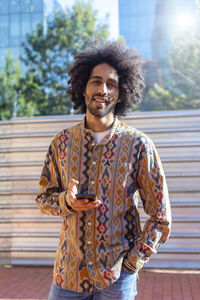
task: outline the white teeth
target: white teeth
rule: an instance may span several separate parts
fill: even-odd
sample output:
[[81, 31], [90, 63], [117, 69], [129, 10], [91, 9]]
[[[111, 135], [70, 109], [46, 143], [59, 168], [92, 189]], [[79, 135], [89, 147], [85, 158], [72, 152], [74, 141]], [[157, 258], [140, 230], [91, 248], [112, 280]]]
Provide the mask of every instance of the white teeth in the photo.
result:
[[105, 101], [97, 100], [94, 101], [101, 103], [105, 103]]
[[99, 99], [94, 98], [95, 101], [99, 103], [106, 103], [108, 101]]

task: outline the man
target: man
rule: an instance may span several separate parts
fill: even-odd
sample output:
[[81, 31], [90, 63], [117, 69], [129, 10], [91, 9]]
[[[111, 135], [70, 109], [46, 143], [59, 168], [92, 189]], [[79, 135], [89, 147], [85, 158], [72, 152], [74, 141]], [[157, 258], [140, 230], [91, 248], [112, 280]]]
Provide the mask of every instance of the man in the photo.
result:
[[[55, 260], [53, 281], [49, 296], [49, 300], [62, 299], [96, 299], [101, 300], [114, 299], [133, 300], [137, 292], [137, 273], [147, 261], [152, 253], [156, 253], [159, 246], [167, 240], [170, 231], [171, 219], [166, 181], [159, 157], [151, 140], [141, 132], [129, 126], [118, 120], [117, 116], [122, 116], [134, 105], [140, 102], [143, 83], [141, 73], [141, 60], [134, 50], [127, 48], [122, 42], [109, 42], [102, 46], [92, 46], [77, 56], [73, 65], [69, 71], [70, 78], [68, 91], [74, 104], [75, 109], [80, 108], [85, 117], [81, 123], [71, 128], [66, 129], [56, 135], [49, 148], [40, 180], [40, 190], [36, 202], [43, 213], [54, 215], [62, 217], [62, 225], [60, 233], [60, 239]], [[143, 203], [144, 209], [149, 216], [142, 231], [137, 205], [137, 190]], [[85, 193], [96, 194], [95, 200], [75, 198], [77, 193]]]

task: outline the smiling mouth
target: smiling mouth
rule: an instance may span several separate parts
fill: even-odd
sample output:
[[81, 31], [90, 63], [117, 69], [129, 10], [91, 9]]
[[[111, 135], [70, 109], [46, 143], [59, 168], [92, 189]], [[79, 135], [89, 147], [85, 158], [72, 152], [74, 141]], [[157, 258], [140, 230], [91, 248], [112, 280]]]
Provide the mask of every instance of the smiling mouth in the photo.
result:
[[95, 97], [94, 96], [93, 101], [95, 101], [99, 103], [105, 103], [109, 102], [109, 100], [105, 98], [99, 97]]

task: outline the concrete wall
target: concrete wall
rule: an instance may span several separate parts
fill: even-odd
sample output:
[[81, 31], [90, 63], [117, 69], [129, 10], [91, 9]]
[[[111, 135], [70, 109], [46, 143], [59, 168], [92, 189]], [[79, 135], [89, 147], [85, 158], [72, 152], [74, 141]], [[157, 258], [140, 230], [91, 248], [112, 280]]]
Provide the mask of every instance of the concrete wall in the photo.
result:
[[[7, 122], [0, 122], [0, 264], [38, 264], [45, 265], [53, 263], [59, 234], [61, 219], [56, 217], [43, 216], [37, 207], [34, 200], [37, 193], [38, 183], [45, 154], [53, 135], [58, 131], [80, 121], [83, 116], [61, 116], [57, 117], [42, 117], [15, 119]], [[138, 113], [128, 115], [124, 121], [132, 126], [140, 129], [150, 136], [156, 145], [162, 161], [167, 178], [172, 209], [173, 221], [172, 233], [169, 241], [160, 248], [158, 255], [153, 255], [146, 267], [159, 268], [200, 268], [200, 110], [190, 111]], [[146, 219], [141, 206], [142, 222]]]

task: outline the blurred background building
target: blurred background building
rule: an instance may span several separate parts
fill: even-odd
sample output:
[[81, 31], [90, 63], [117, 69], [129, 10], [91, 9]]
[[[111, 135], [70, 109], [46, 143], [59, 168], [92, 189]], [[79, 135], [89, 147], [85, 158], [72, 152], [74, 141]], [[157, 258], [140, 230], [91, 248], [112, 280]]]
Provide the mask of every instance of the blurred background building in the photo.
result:
[[145, 0], [141, 1], [137, 0], [119, 0], [119, 32], [121, 36], [123, 36], [129, 46], [135, 47], [142, 54], [145, 61], [146, 82], [150, 87], [154, 82], [161, 81], [162, 74], [166, 74], [169, 61], [170, 50], [172, 46], [174, 38], [182, 31], [188, 28], [191, 24], [194, 17], [195, 4], [195, 0]]
[[13, 58], [19, 58], [22, 53], [22, 49], [21, 44], [25, 39], [27, 33], [32, 33], [38, 23], [41, 22], [45, 27], [45, 21], [47, 16], [52, 14], [56, 8], [62, 6], [55, 0], [0, 0], [0, 64], [5, 61], [6, 52], [10, 49], [12, 53]]
[[[178, 33], [190, 25], [195, 9], [195, 0], [113, 0], [108, 2], [107, 0], [94, 0], [93, 5], [99, 12], [100, 17], [105, 16], [107, 12], [110, 16], [109, 22], [110, 30], [110, 37], [116, 39], [121, 35], [129, 46], [137, 48], [142, 55], [145, 62], [145, 76], [147, 88], [152, 86], [156, 82], [161, 82], [163, 74], [167, 73], [167, 67], [169, 60], [169, 54], [174, 36], [180, 34]], [[22, 53], [21, 43], [25, 40], [27, 33], [31, 33], [40, 21], [45, 27], [46, 18], [55, 12], [56, 8], [64, 9], [67, 6], [72, 6], [76, 0], [0, 0], [0, 66], [5, 60], [6, 53], [10, 48], [14, 58], [19, 58]]]

